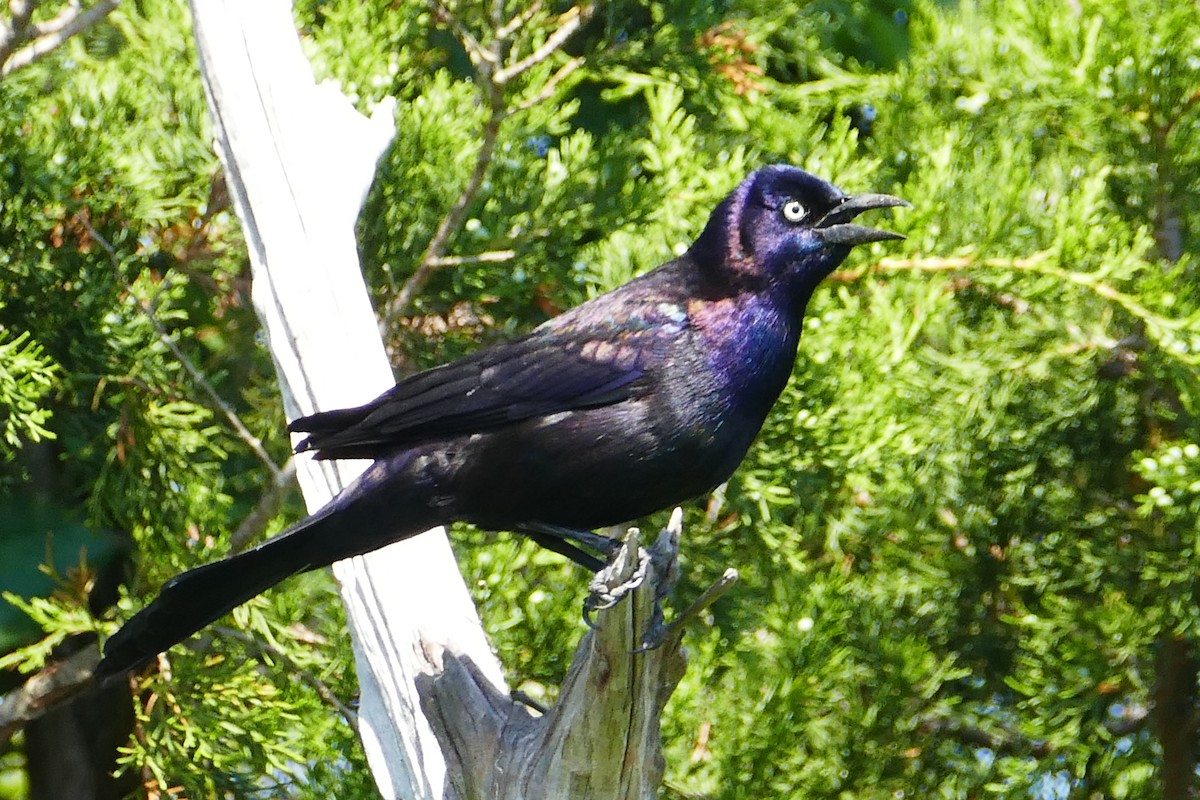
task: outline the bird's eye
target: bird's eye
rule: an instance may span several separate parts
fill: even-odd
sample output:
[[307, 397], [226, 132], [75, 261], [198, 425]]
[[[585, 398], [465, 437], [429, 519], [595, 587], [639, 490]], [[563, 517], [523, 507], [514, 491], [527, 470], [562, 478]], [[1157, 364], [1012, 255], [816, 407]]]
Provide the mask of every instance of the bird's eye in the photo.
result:
[[798, 223], [806, 216], [806, 208], [798, 200], [790, 200], [782, 208], [783, 215], [786, 220], [791, 223]]

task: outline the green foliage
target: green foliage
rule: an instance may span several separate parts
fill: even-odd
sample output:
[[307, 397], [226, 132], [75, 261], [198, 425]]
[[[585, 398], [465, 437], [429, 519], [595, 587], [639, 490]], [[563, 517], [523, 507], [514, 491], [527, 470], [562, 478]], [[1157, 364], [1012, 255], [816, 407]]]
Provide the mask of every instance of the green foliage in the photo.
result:
[[[794, 378], [743, 467], [723, 490], [687, 509], [683, 602], [733, 564], [744, 578], [689, 637], [693, 663], [666, 712], [668, 797], [1146, 796], [1156, 792], [1163, 753], [1145, 711], [1156, 703], [1163, 642], [1198, 643], [1197, 538], [1200, 509], [1200, 295], [1195, 291], [1200, 223], [1200, 17], [1182, 0], [1146, 10], [1109, 4], [818, 2], [607, 2], [568, 44], [494, 93], [461, 35], [490, 46], [494, 3], [302, 2], [296, 14], [318, 78], [334, 78], [364, 111], [387, 94], [398, 98], [397, 131], [359, 225], [363, 260], [400, 369], [429, 365], [530, 326], [683, 251], [718, 198], [758, 164], [789, 160], [854, 190], [890, 191], [913, 202], [889, 223], [909, 240], [860, 251], [812, 302]], [[6, 79], [0, 104], [0, 418], [8, 447], [0, 478], [9, 487], [40, 481], [28, 448], [53, 447], [59, 475], [96, 522], [129, 533], [139, 552], [121, 616], [172, 573], [226, 553], [225, 537], [258, 501], [265, 467], [210, 397], [217, 393], [280, 464], [288, 453], [270, 365], [245, 294], [245, 250], [214, 176], [203, 98], [181, 2], [149, 0], [117, 11], [105, 29]], [[339, 607], [324, 574], [292, 581], [167, 657], [147, 683], [124, 764], [192, 796], [370, 797], [374, 792], [350, 727], [311, 689], [314, 677], [347, 702], [356, 689]], [[456, 529], [461, 563], [513, 685], [551, 701], [578, 637], [582, 574], [522, 540]], [[392, 305], [459, 198], [466, 204], [436, 267], [406, 309]], [[535, 52], [562, 21], [566, 6], [539, 7], [514, 34], [508, 64]], [[84, 624], [75, 600], [28, 601], [51, 637], [23, 655]], [[477, 192], [466, 194], [491, 120], [499, 121]], [[291, 501], [271, 529], [301, 513]]]
[[2, 452], [9, 458], [23, 440], [37, 441], [43, 438], [53, 438], [53, 433], [46, 427], [51, 411], [41, 404], [53, 388], [56, 369], [54, 363], [46, 358], [40, 346], [31, 340], [28, 331], [13, 337], [0, 329], [0, 406], [5, 412], [0, 436], [8, 447]]
[[149, 772], [160, 786], [174, 786], [185, 780], [192, 796], [237, 797], [264, 795], [275, 797], [370, 796], [375, 792], [352, 729], [317, 698], [309, 682], [295, 679], [296, 674], [313, 675], [342, 697], [352, 693], [353, 668], [351, 660], [335, 666], [318, 650], [300, 645], [301, 632], [280, 630], [277, 619], [300, 619], [306, 614], [295, 598], [335, 607], [338, 601], [327, 580], [305, 580], [304, 590], [290, 592], [291, 599], [258, 598], [232, 614], [231, 625], [250, 634], [253, 645], [218, 629], [215, 641], [202, 652], [185, 651], [170, 660], [171, 674], [146, 682], [148, 700], [137, 702], [142, 736], [133, 738], [121, 754], [120, 764]]
[[50, 631], [48, 635], [33, 644], [0, 657], [0, 669], [15, 669], [25, 673], [33, 672], [47, 664], [56, 648], [71, 634], [92, 629], [93, 619], [86, 609], [78, 606], [70, 607], [42, 598], [35, 597], [27, 600], [11, 592], [5, 592], [0, 596], [7, 603], [23, 613], [40, 629]]
[[[22, 394], [0, 393], [0, 419], [17, 426], [19, 450], [5, 450], [0, 479], [7, 493], [41, 495], [86, 509], [85, 527], [122, 531], [140, 554], [128, 573], [129, 591], [141, 598], [180, 570], [225, 553], [224, 536], [256, 505], [262, 492], [264, 466], [209, 396], [210, 389], [225, 400], [279, 465], [289, 452], [272, 368], [249, 303], [245, 251], [231, 209], [213, 180], [217, 170], [185, 4], [149, 0], [120, 8], [108, 21], [120, 36], [71, 41], [61, 50], [5, 79], [0, 90], [0, 328], [5, 354], [0, 373], [15, 375]], [[236, 642], [222, 643], [242, 657], [207, 670], [194, 661], [184, 663], [211, 681], [208, 696], [186, 694], [167, 712], [204, 721], [204, 727], [165, 727], [164, 718], [148, 712], [138, 726], [139, 741], [174, 741], [138, 759], [138, 768], [164, 778], [163, 788], [186, 785], [193, 796], [210, 796], [202, 787], [262, 784], [269, 764], [288, 763], [287, 775], [306, 774], [293, 796], [329, 796], [328, 787], [357, 782], [361, 762], [346, 722], [323, 714], [324, 705], [308, 687], [289, 681], [290, 667], [269, 663], [282, 689], [271, 696], [266, 688], [244, 700], [238, 692], [259, 674]], [[20, 592], [25, 610], [45, 631], [46, 639], [11, 654], [11, 663], [31, 667], [66, 635], [96, 628], [80, 592], [53, 592], [41, 570], [48, 551], [38, 529], [36, 541], [19, 547], [11, 505], [5, 505], [5, 560], [0, 589]], [[329, 670], [328, 654], [310, 643], [342, 627], [308, 602], [328, 596], [328, 580], [299, 585], [290, 595], [305, 601], [273, 611], [273, 618], [311, 619], [321, 634], [285, 636], [293, 661], [319, 673]], [[261, 735], [235, 747], [227, 726], [245, 726], [248, 706], [260, 710], [252, 722]], [[54, 557], [78, 555], [78, 543], [56, 535]], [[34, 444], [30, 420], [53, 435]], [[301, 752], [297, 743], [322, 742], [321, 754]], [[117, 621], [110, 610], [103, 624], [111, 633]], [[135, 605], [129, 597], [121, 602], [125, 617]], [[330, 679], [343, 697], [353, 691]], [[309, 652], [321, 654], [319, 664], [303, 658]], [[171, 342], [196, 371], [184, 367]], [[88, 566], [103, 565], [93, 552]]]

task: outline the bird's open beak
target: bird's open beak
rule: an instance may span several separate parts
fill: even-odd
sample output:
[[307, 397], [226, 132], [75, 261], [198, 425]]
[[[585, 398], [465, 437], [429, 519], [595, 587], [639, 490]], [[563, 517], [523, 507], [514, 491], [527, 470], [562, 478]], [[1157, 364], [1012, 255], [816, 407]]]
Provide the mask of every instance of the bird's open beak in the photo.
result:
[[828, 243], [852, 246], [877, 241], [905, 239], [903, 235], [891, 231], [852, 224], [848, 222], [863, 212], [874, 209], [893, 207], [909, 207], [911, 204], [899, 198], [884, 194], [861, 194], [846, 197], [843, 202], [829, 212], [814, 226], [817, 233]]

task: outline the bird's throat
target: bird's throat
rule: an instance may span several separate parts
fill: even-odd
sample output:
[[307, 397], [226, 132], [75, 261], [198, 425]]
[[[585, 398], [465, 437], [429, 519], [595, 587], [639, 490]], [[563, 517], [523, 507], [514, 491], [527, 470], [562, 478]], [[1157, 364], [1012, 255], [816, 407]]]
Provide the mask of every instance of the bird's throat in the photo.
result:
[[688, 306], [689, 317], [698, 333], [703, 339], [711, 368], [725, 391], [735, 394], [769, 394], [768, 403], [773, 401], [787, 380], [796, 356], [800, 327], [799, 320], [793, 320], [789, 308], [760, 295], [740, 294], [715, 300], [692, 299]]

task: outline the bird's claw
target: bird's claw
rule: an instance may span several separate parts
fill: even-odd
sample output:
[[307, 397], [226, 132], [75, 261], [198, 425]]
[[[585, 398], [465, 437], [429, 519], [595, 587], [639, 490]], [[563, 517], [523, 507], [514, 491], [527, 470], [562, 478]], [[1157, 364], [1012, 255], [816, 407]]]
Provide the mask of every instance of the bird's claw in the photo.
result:
[[653, 647], [659, 646], [673, 636], [677, 635], [681, 636], [684, 627], [699, 616], [729, 590], [738, 581], [739, 573], [735, 568], [727, 568], [719, 579], [709, 586], [689, 607], [679, 614], [668, 624], [662, 624], [660, 615], [657, 627], [652, 626], [645, 638], [657, 640]]
[[[661, 601], [674, 585], [679, 573], [677, 557], [680, 521], [673, 515], [671, 524], [662, 532], [654, 545], [648, 549], [638, 548], [638, 531], [632, 528], [624, 547], [606, 568], [597, 573], [589, 587], [591, 591], [584, 603], [583, 618], [591, 629], [597, 628], [594, 613], [610, 608], [635, 589], [651, 574], [657, 576], [655, 598], [652, 608], [652, 617], [633, 653], [638, 654], [657, 649], [672, 640], [678, 640], [686, 626], [698, 617], [737, 582], [739, 576], [736, 569], [730, 567], [690, 605], [669, 623], [665, 623]], [[614, 574], [619, 576], [631, 566], [628, 560], [635, 547], [638, 561], [632, 573], [619, 580], [611, 580]]]
[[589, 584], [589, 594], [584, 603], [584, 620], [594, 627], [589, 618], [590, 614], [613, 607], [624, 597], [633, 591], [643, 583], [652, 560], [650, 555], [640, 547], [640, 536], [637, 529], [633, 528], [629, 532], [624, 544], [611, 555], [607, 564], [595, 574]]
[[655, 650], [664, 645], [677, 629], [675, 624], [664, 624], [661, 606], [655, 603], [655, 618], [648, 628], [639, 646], [632, 651], [635, 655]]
[[675, 628], [665, 624], [661, 603], [679, 579], [678, 551], [682, 528], [682, 511], [676, 508], [667, 526], [659, 535], [655, 543], [647, 548], [640, 547], [641, 538], [638, 529], [631, 528], [623, 543], [609, 558], [607, 565], [596, 573], [589, 585], [589, 596], [584, 600], [583, 615], [585, 623], [592, 629], [596, 628], [595, 613], [612, 607], [643, 584], [648, 576], [654, 576], [655, 594], [651, 619], [634, 654], [655, 649], [663, 644]]

